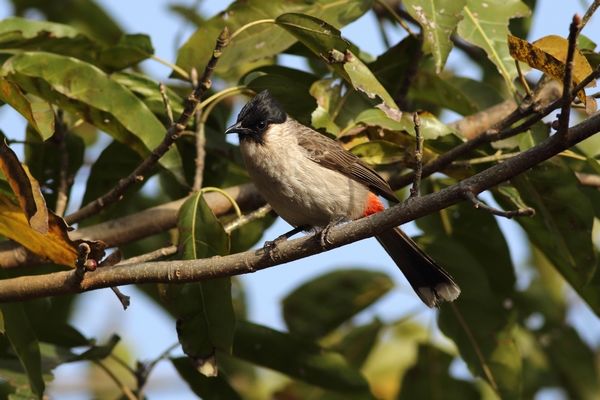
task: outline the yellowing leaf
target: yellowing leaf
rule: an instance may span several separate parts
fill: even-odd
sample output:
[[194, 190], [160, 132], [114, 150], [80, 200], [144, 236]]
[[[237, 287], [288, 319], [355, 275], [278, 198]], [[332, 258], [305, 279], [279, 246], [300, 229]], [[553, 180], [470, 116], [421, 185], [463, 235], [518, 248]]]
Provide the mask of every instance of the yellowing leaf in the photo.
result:
[[30, 227], [38, 232], [43, 234], [48, 232], [48, 214], [45, 202], [38, 183], [31, 175], [26, 167], [22, 166], [15, 154], [8, 146], [3, 139], [0, 143], [0, 169], [5, 176], [21, 207], [26, 217]]
[[[61, 265], [75, 266], [78, 255], [78, 247], [83, 240], [74, 241], [69, 238], [68, 233], [69, 229], [64, 220], [47, 209], [38, 183], [29, 172], [26, 166], [22, 165], [5, 141], [0, 141], [0, 170], [6, 178], [13, 192], [15, 199], [5, 194], [0, 194], [0, 234], [19, 243], [32, 252], [45, 259]], [[85, 240], [92, 250], [89, 257], [98, 261], [104, 256], [105, 243]]]
[[[566, 40], [557, 36], [548, 36], [539, 40], [533, 44], [512, 35], [508, 35], [508, 40], [509, 50], [512, 57], [517, 60], [526, 63], [533, 68], [537, 69], [560, 81], [564, 80], [566, 53], [568, 44]], [[593, 70], [584, 56], [577, 50], [575, 54], [573, 65], [573, 80], [575, 84], [579, 83]], [[588, 103], [583, 89], [576, 94], [584, 104]], [[536, 43], [542, 43], [543, 49], [539, 47]]]
[[[555, 35], [549, 35], [532, 42], [534, 46], [553, 56], [564, 63], [566, 62], [568, 47], [568, 40], [562, 37]], [[577, 47], [574, 54], [572, 75], [573, 73], [573, 80], [577, 83], [582, 81], [594, 71], [587, 59]], [[596, 85], [595, 80], [586, 87], [595, 87]]]
[[77, 258], [77, 252], [75, 243], [68, 238], [66, 226], [60, 218], [52, 213], [51, 222], [47, 233], [41, 233], [35, 230], [30, 227], [26, 216], [19, 206], [12, 201], [7, 196], [0, 195], [0, 234], [13, 240], [19, 243], [34, 253], [58, 264], [65, 265], [74, 266]]

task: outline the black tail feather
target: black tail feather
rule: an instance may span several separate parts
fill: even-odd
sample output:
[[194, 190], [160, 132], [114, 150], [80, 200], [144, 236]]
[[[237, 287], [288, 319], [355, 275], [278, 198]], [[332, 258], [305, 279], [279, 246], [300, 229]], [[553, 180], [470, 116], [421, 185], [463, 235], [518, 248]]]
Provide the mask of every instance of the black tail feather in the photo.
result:
[[430, 257], [418, 247], [416, 243], [399, 228], [394, 228], [376, 236], [377, 239], [394, 261], [405, 276], [417, 294], [426, 305], [430, 307], [436, 307], [442, 302], [450, 302], [456, 299], [460, 293], [460, 289], [449, 274]]

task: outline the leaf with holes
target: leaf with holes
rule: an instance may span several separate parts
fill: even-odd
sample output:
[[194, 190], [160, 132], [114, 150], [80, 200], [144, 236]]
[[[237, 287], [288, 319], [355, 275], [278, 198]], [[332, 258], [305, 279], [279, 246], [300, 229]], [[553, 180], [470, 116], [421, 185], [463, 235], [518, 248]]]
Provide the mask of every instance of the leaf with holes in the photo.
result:
[[509, 89], [514, 93], [516, 90], [513, 82], [517, 75], [516, 67], [507, 47], [508, 24], [510, 19], [517, 17], [523, 17], [530, 14], [529, 8], [519, 0], [468, 0], [463, 10], [463, 18], [458, 25], [457, 34], [465, 40], [483, 49], [490, 60], [494, 64], [505, 81]]
[[[509, 34], [508, 41], [511, 56], [517, 60], [526, 63], [533, 68], [537, 69], [557, 80], [561, 82], [564, 80], [568, 43], [567, 39], [554, 35], [546, 36], [532, 43], [531, 43]], [[576, 85], [592, 73], [592, 68], [587, 60], [579, 50], [575, 49], [572, 74], [573, 81]], [[583, 89], [576, 94], [585, 105], [587, 100], [585, 95], [585, 91]], [[587, 86], [596, 86], [594, 82]]]
[[462, 17], [461, 12], [466, 3], [466, 0], [430, 0], [426, 1], [416, 0], [405, 0], [403, 4], [408, 12], [422, 27], [424, 40], [423, 47], [424, 51], [433, 55], [437, 74], [441, 72], [446, 62], [449, 53], [452, 48], [452, 44], [450, 37]]

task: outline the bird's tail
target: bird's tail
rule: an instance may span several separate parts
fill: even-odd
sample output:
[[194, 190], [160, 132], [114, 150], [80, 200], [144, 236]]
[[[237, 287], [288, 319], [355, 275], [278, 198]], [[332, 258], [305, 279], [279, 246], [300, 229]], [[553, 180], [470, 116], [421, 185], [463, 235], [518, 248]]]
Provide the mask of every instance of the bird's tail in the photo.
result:
[[460, 289], [449, 274], [422, 250], [418, 247], [416, 243], [399, 228], [394, 228], [377, 235], [376, 238], [391, 257], [405, 276], [417, 294], [426, 305], [430, 307], [436, 307], [442, 302], [450, 302], [455, 300], [460, 294]]

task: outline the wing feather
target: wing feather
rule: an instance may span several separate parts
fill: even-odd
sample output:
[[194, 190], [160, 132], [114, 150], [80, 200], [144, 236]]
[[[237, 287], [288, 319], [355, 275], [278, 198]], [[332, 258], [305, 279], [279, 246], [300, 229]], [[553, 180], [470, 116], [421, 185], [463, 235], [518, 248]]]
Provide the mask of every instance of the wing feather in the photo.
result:
[[298, 144], [306, 150], [307, 157], [313, 161], [329, 169], [335, 170], [352, 179], [367, 186], [371, 191], [391, 201], [395, 202], [399, 201], [397, 197], [385, 179], [384, 179], [369, 166], [358, 157], [342, 147], [340, 143], [327, 137], [312, 129], [294, 121], [296, 126], [292, 127], [297, 133]]

